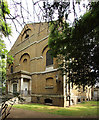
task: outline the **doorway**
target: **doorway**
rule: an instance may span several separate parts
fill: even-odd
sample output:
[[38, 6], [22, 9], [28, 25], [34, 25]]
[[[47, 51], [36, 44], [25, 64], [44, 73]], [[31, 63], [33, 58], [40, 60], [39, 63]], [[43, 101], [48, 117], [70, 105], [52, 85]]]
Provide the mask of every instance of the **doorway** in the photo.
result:
[[14, 94], [17, 93], [17, 84], [13, 84], [13, 92]]

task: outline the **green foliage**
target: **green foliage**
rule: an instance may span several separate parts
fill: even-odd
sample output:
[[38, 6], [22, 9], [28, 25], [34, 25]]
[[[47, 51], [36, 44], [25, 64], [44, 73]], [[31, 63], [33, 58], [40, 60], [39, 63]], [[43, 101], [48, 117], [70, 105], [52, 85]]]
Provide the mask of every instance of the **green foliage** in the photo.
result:
[[63, 62], [59, 65], [62, 67], [62, 71], [68, 73], [66, 72], [70, 73], [67, 75], [68, 79], [69, 77], [68, 82], [72, 82], [77, 85], [79, 86], [81, 85], [85, 86], [86, 85], [92, 85], [92, 86], [99, 80], [98, 75], [99, 77], [99, 62], [98, 64], [99, 58], [99, 17], [99, 2], [92, 4], [91, 8], [90, 8], [89, 12], [88, 12], [78, 20], [75, 20], [75, 24], [71, 27], [65, 22], [58, 24], [58, 22], [51, 22], [50, 32], [49, 41], [48, 43], [51, 50], [51, 53], [53, 57], [58, 57], [59, 60], [64, 61], [65, 59], [65, 63]]
[[6, 80], [6, 60], [7, 56], [9, 59], [7, 61], [10, 65], [11, 64], [13, 63], [13, 57], [9, 55], [8, 56], [8, 51], [7, 51], [3, 40], [0, 39], [0, 58], [1, 56], [0, 63], [0, 73], [2, 77], [0, 81], [2, 83]]
[[5, 79], [6, 81], [6, 58], [8, 54], [8, 50], [7, 52], [4, 41], [2, 40], [2, 36], [9, 37], [7, 36], [11, 35], [11, 28], [7, 22], [6, 21], [5, 17], [10, 14], [10, 10], [8, 9], [8, 5], [6, 1], [7, 0], [0, 0], [0, 87], [1, 87], [3, 82], [4, 82]]
[[52, 50], [51, 54], [55, 57], [57, 57], [57, 55], [62, 54], [63, 56], [68, 55], [69, 51], [66, 51], [66, 49], [70, 49], [70, 47], [71, 45], [67, 43], [69, 43], [69, 39], [71, 39], [71, 31], [72, 29], [68, 26], [70, 25], [66, 23], [66, 22], [61, 25], [63, 25], [61, 29], [61, 26], [57, 24], [57, 21], [56, 23], [52, 24], [54, 23], [51, 24], [50, 31], [49, 39], [48, 44], [51, 50]]
[[0, 73], [2, 77], [0, 80], [1, 83], [5, 82], [3, 81], [6, 80], [6, 63], [5, 56], [7, 55], [7, 51], [3, 40], [0, 39], [0, 58], [1, 56], [0, 63]]
[[78, 40], [83, 38], [83, 36], [87, 35], [89, 33], [93, 30], [95, 29], [93, 28], [97, 28], [95, 27], [99, 26], [99, 2], [95, 2], [97, 3], [92, 3], [90, 11], [89, 11], [80, 18], [79, 21], [76, 21], [72, 35], [74, 36], [72, 37], [76, 37], [74, 38]]
[[0, 0], [0, 33], [4, 35], [5, 36], [11, 35], [11, 28], [7, 23], [5, 17], [6, 15], [10, 14], [10, 10], [8, 9], [8, 5], [6, 1], [2, 0], [3, 1]]
[[14, 59], [11, 55], [7, 54], [7, 62], [9, 65], [13, 64], [13, 61]]
[[6, 67], [5, 66], [6, 62], [3, 58], [1, 61], [0, 59], [0, 65], [1, 63], [0, 70], [1, 74], [2, 72], [2, 84], [6, 79]]
[[5, 94], [6, 92], [6, 87], [2, 87], [2, 94]]

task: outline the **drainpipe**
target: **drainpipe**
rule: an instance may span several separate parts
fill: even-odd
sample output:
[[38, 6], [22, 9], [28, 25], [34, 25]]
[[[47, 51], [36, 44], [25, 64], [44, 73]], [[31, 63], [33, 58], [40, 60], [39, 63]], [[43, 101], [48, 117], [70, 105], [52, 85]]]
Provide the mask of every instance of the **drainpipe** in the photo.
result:
[[[64, 71], [63, 78], [63, 90], [64, 102], [64, 107], [66, 107], [66, 95], [67, 89], [66, 91], [67, 85], [67, 81], [66, 83], [67, 78], [65, 70]], [[65, 59], [63, 60], [64, 64], [64, 68], [65, 69]]]
[[63, 82], [63, 88], [64, 100], [64, 107], [66, 107], [66, 75], [64, 71]]

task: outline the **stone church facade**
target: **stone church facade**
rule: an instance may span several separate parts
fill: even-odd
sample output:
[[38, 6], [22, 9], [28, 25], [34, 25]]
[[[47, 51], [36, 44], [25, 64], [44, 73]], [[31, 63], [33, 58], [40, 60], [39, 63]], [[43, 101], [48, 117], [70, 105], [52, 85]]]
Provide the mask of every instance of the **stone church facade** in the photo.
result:
[[[58, 68], [57, 58], [52, 58], [49, 52], [48, 43], [48, 37], [49, 33], [48, 28], [48, 24], [46, 23], [34, 23], [32, 24], [26, 24], [24, 28], [11, 49], [9, 54], [13, 56], [14, 58], [13, 64], [7, 65], [7, 92], [10, 93], [19, 92], [22, 97], [26, 99], [26, 101], [35, 103], [48, 104], [58, 106], [64, 106], [64, 102], [66, 99], [66, 106], [76, 104], [83, 101], [90, 100], [91, 100], [91, 88], [87, 86], [85, 91], [83, 91], [83, 89], [78, 90], [73, 84], [70, 84], [69, 93], [69, 101], [68, 99], [68, 95], [64, 93], [64, 78], [61, 74], [61, 72]], [[68, 91], [68, 87], [67, 86], [66, 91]]]

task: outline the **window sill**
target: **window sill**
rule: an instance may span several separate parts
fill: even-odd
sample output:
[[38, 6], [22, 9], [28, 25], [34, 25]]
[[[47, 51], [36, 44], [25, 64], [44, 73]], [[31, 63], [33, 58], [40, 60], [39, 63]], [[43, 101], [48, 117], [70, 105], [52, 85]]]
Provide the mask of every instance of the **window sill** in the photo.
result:
[[53, 86], [46, 86], [45, 89], [53, 89], [55, 87]]
[[46, 66], [46, 71], [52, 70], [53, 68], [53, 66]]

